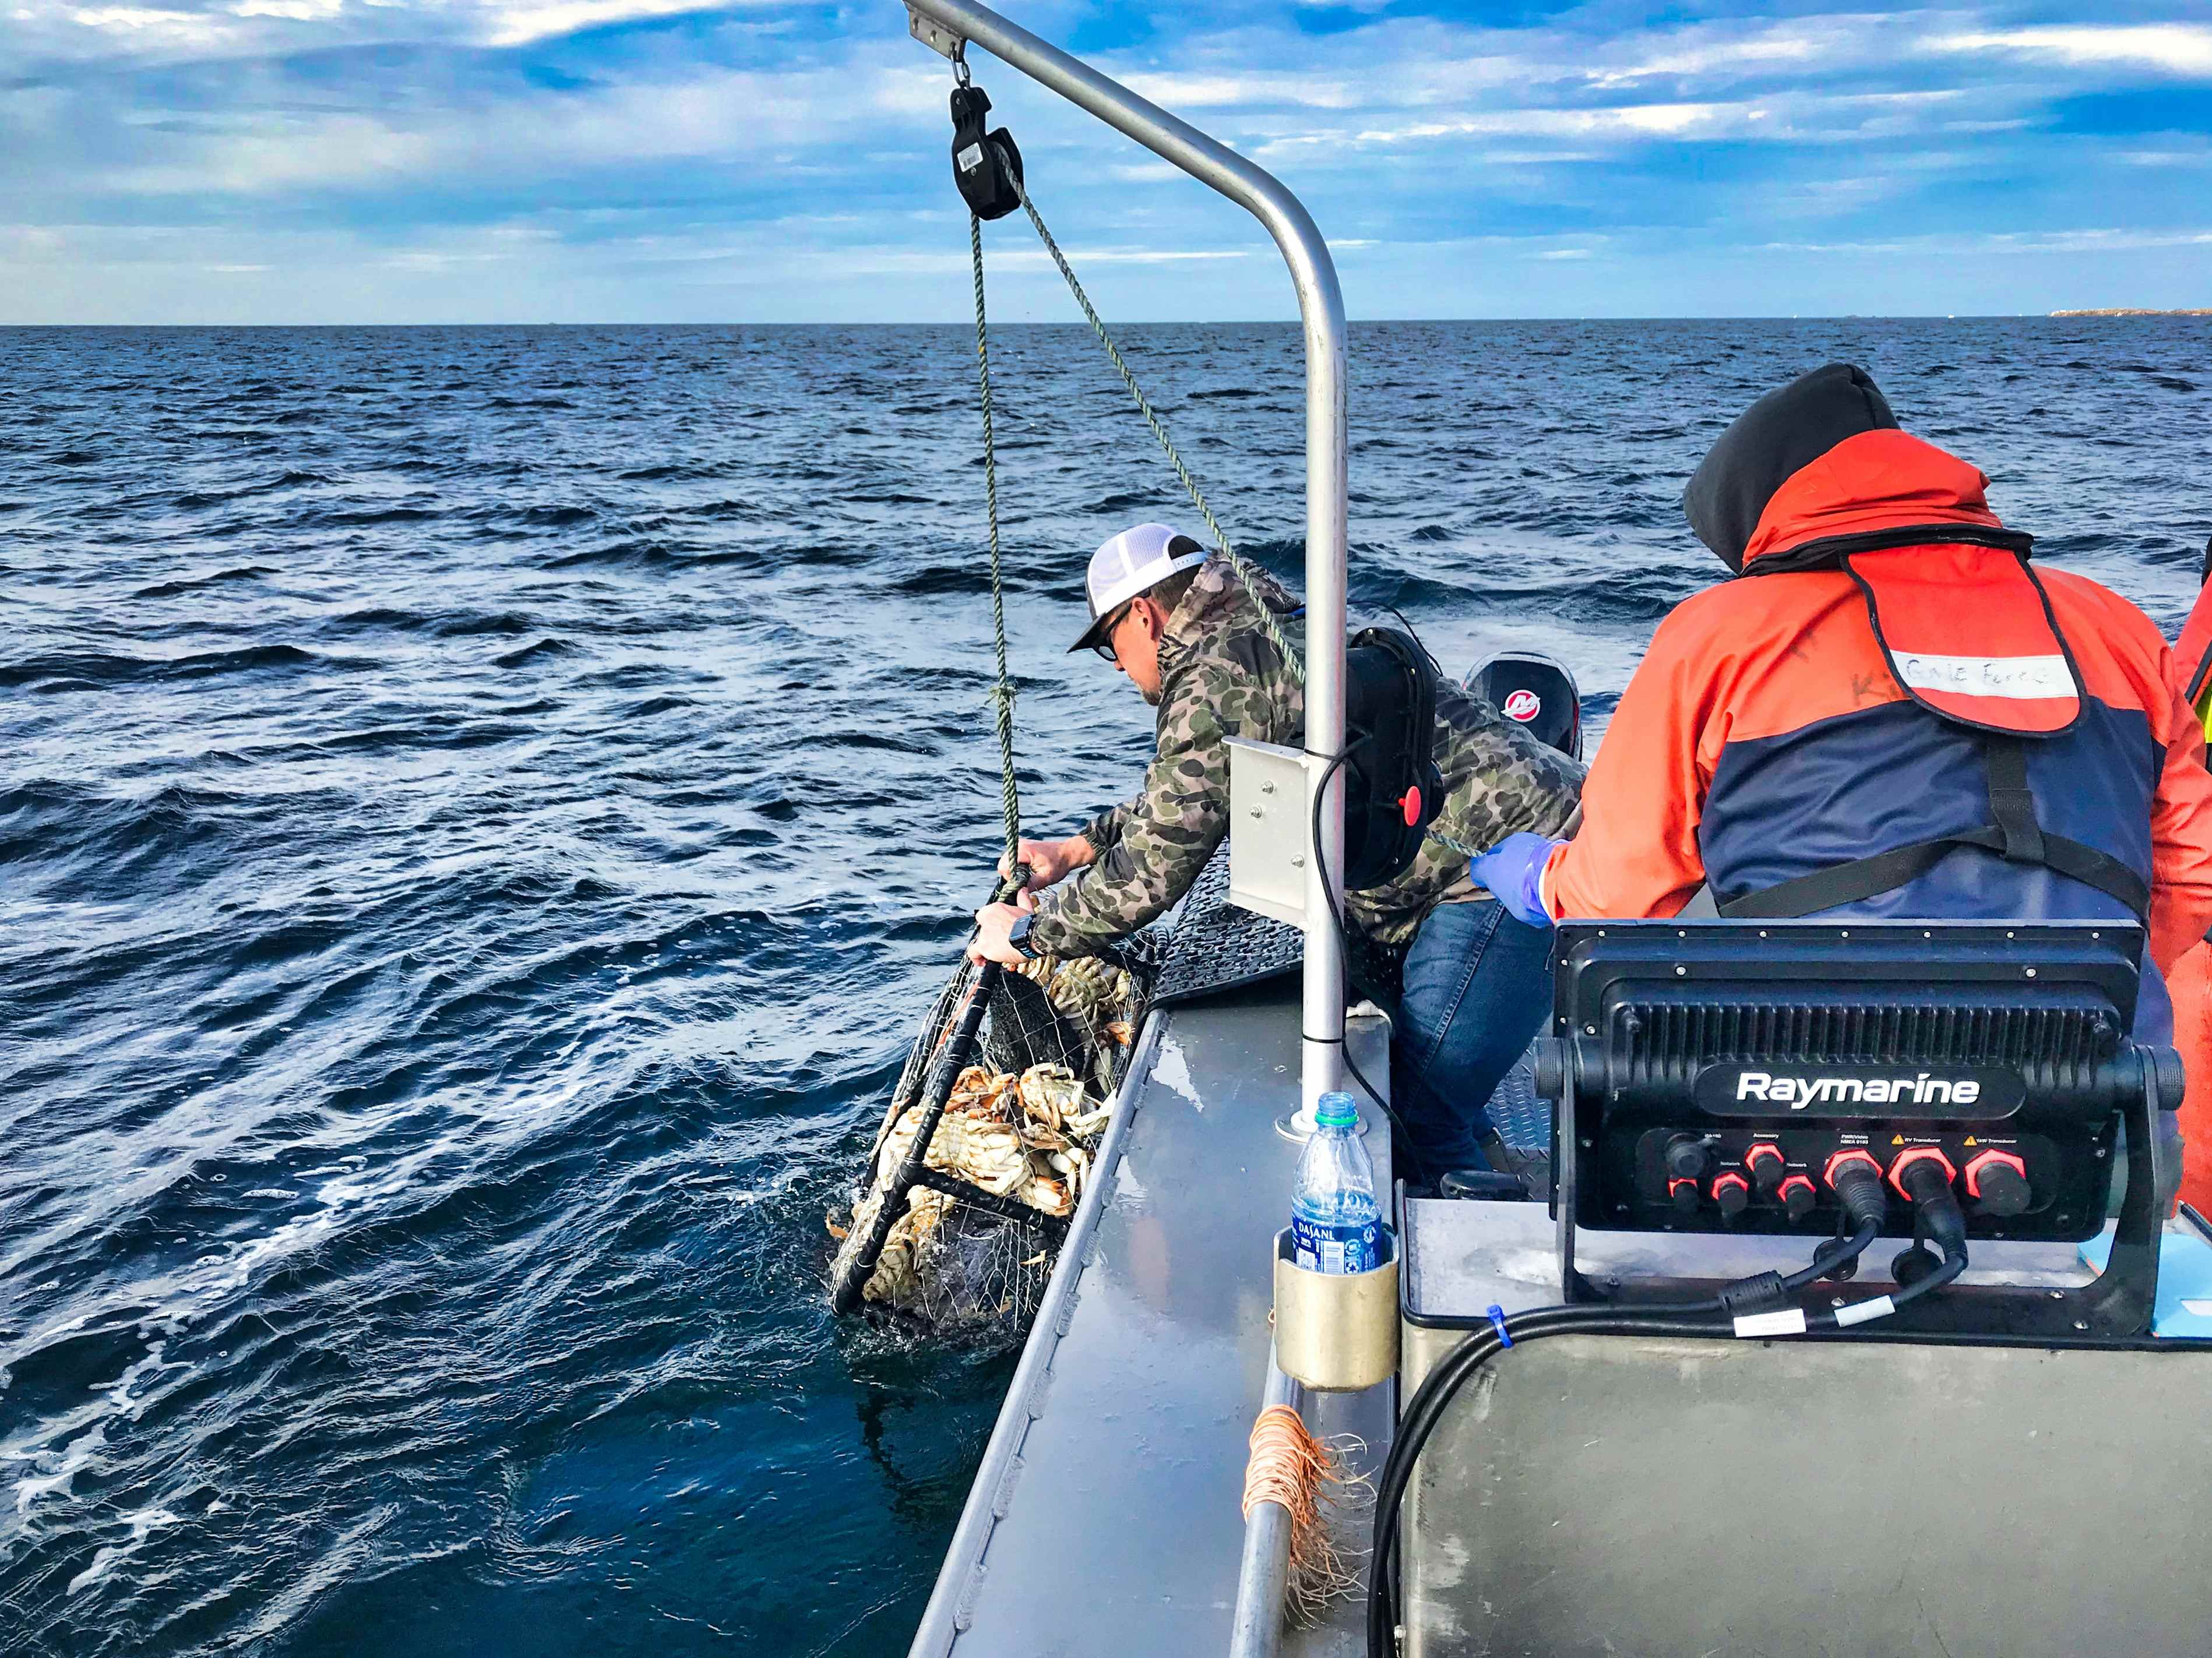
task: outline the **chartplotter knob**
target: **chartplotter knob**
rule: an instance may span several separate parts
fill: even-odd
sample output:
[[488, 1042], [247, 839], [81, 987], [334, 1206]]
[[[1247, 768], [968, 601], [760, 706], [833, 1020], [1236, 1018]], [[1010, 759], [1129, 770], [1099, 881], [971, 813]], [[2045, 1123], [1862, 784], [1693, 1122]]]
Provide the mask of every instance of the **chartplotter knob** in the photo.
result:
[[1712, 1194], [1723, 1222], [1734, 1222], [1749, 1206], [1750, 1185], [1741, 1174], [1730, 1170], [1717, 1177], [1712, 1183]]
[[2032, 1199], [2032, 1187], [2027, 1177], [2024, 1160], [2014, 1153], [1992, 1149], [1981, 1153], [1969, 1162], [1964, 1172], [1966, 1188], [1969, 1195], [1978, 1200], [1981, 1212], [1999, 1218], [2015, 1216], [2026, 1211]]
[[1790, 1175], [1781, 1181], [1777, 1193], [1784, 1208], [1788, 1219], [1794, 1224], [1802, 1223], [1817, 1206], [1817, 1191], [1812, 1180], [1803, 1173]]

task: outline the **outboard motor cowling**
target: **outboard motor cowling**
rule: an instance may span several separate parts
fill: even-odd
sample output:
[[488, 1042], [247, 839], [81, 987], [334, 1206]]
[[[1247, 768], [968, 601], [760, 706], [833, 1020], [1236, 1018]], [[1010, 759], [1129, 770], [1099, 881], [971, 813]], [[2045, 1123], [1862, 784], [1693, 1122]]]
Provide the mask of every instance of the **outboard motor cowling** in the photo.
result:
[[1462, 683], [1463, 689], [1527, 729], [1540, 741], [1578, 760], [1583, 756], [1578, 687], [1566, 665], [1544, 653], [1517, 648], [1497, 653], [1474, 668]]

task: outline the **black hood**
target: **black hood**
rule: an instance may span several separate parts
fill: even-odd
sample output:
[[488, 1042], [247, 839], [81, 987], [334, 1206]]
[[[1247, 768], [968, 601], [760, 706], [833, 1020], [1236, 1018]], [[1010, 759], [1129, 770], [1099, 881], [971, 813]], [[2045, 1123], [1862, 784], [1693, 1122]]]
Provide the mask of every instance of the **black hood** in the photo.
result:
[[1684, 511], [1696, 535], [1735, 572], [1741, 573], [1746, 549], [1771, 497], [1791, 476], [1848, 438], [1872, 430], [1898, 428], [1899, 423], [1884, 396], [1865, 370], [1853, 364], [1832, 363], [1814, 370], [1759, 399], [1729, 427], [1703, 459], [1683, 494]]

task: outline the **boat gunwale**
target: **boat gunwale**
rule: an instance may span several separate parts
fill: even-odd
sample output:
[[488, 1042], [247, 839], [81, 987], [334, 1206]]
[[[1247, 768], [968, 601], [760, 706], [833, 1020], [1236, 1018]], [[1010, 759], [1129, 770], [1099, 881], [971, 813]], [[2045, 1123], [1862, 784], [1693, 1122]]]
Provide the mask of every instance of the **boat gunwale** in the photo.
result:
[[1079, 1279], [1091, 1260], [1091, 1243], [1117, 1180], [1122, 1151], [1172, 1010], [1148, 1009], [1116, 1094], [1113, 1115], [1042, 1295], [993, 1430], [973, 1476], [969, 1493], [909, 1649], [912, 1658], [948, 1654], [962, 1631], [970, 1590], [980, 1579], [1029, 1428], [1042, 1416], [1042, 1401], [1058, 1345], [1066, 1333]]

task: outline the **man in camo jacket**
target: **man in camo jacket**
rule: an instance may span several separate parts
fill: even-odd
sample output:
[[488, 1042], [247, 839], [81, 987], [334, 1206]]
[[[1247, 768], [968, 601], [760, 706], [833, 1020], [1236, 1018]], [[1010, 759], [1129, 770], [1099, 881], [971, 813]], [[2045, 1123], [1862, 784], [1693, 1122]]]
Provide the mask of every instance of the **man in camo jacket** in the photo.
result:
[[[1018, 905], [991, 905], [978, 912], [975, 957], [1012, 963], [1038, 955], [1084, 956], [1146, 925], [1182, 898], [1228, 831], [1230, 736], [1293, 745], [1303, 738], [1304, 689], [1267, 634], [1255, 604], [1231, 568], [1169, 526], [1143, 524], [1109, 539], [1091, 559], [1087, 582], [1092, 623], [1076, 643], [1115, 661], [1158, 711], [1156, 754], [1139, 793], [1061, 841], [1021, 842], [1031, 878]], [[1400, 1107], [1418, 1161], [1431, 1174], [1484, 1165], [1480, 1146], [1491, 1130], [1481, 1108], [1536, 1030], [1550, 1004], [1547, 934], [1516, 920], [1467, 878], [1467, 859], [1429, 838], [1409, 869], [1381, 888], [1345, 895], [1347, 917], [1378, 944], [1407, 947], [1399, 1043], [1409, 1073], [1427, 1084], [1404, 1090]], [[1563, 835], [1577, 807], [1583, 766], [1454, 687], [1438, 685], [1435, 756], [1446, 788], [1436, 829], [1464, 846], [1487, 848], [1515, 831]], [[1259, 586], [1285, 632], [1300, 641], [1300, 604], [1264, 574]]]

